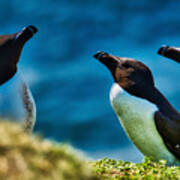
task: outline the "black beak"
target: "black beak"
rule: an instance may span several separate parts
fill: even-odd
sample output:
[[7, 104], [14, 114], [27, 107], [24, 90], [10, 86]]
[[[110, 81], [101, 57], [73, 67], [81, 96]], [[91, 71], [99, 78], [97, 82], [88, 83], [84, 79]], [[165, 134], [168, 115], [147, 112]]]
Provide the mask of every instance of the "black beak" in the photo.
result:
[[35, 26], [29, 25], [31, 26], [24, 27], [21, 31], [17, 33], [15, 37], [15, 41], [24, 43], [28, 40], [37, 32], [38, 32], [38, 30]]
[[158, 54], [171, 59], [179, 63], [180, 63], [180, 48], [167, 46], [163, 46], [158, 50]]
[[103, 64], [112, 72], [113, 72], [119, 63], [121, 61], [117, 58], [119, 57], [113, 56], [111, 55], [106, 52], [102, 51], [98, 51], [93, 57], [97, 59]]
[[97, 59], [100, 59], [103, 55], [107, 55], [109, 54], [103, 51], [98, 51], [93, 57]]

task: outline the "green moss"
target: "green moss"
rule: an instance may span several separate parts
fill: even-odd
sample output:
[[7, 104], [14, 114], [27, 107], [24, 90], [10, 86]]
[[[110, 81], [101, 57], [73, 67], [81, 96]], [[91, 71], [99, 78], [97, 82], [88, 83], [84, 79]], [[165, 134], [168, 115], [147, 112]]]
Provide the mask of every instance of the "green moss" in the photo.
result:
[[158, 179], [167, 180], [165, 179], [179, 180], [180, 178], [180, 167], [175, 167], [171, 166], [171, 167], [166, 166], [166, 162], [165, 161], [155, 162], [151, 160], [152, 159], [146, 157], [144, 162], [140, 163], [133, 163], [120, 161], [112, 160], [107, 158], [91, 163], [94, 168], [95, 172], [100, 176], [98, 177], [109, 180], [129, 179], [145, 179], [147, 180]]
[[8, 122], [0, 122], [0, 180], [69, 180], [96, 180], [101, 179], [101, 180], [138, 179], [145, 179], [149, 180], [154, 179], [165, 179], [180, 180], [180, 167], [167, 167], [165, 161], [155, 162], [146, 157], [144, 163], [134, 163], [112, 160], [107, 158], [94, 162], [87, 162], [82, 153], [74, 149], [70, 145], [61, 144], [45, 140], [44, 140], [38, 136], [30, 136], [24, 133], [22, 129], [18, 126]]
[[92, 169], [79, 151], [74, 150], [71, 146], [60, 144], [55, 143], [45, 140], [43, 140], [39, 137], [35, 136], [31, 137], [23, 132], [21, 128], [16, 125], [6, 122], [0, 122], [0, 179], [3, 180], [94, 180], [98, 179], [92, 171]]

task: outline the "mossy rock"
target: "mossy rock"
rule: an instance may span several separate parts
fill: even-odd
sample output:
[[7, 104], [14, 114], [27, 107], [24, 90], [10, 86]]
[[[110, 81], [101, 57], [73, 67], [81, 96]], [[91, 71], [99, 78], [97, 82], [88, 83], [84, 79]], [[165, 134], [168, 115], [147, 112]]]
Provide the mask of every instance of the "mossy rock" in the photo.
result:
[[92, 172], [91, 168], [80, 152], [75, 150], [71, 146], [60, 144], [54, 143], [46, 140], [42, 140], [39, 136], [30, 136], [24, 132], [20, 127], [14, 124], [7, 122], [2, 122], [1, 120], [0, 125], [0, 180], [98, 180], [97, 176]]

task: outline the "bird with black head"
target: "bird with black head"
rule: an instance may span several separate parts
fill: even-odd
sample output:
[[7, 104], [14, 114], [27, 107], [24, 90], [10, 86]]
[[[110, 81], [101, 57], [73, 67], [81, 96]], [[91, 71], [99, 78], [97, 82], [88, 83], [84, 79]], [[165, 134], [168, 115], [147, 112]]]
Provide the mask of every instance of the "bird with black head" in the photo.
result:
[[31, 132], [33, 128], [35, 122], [36, 116], [36, 108], [34, 100], [29, 88], [26, 84], [18, 67], [18, 64], [22, 50], [26, 42], [37, 32], [37, 28], [34, 26], [27, 26], [18, 32], [13, 34], [5, 35], [0, 35], [0, 92], [0, 116], [2, 119], [6, 119], [10, 120], [15, 121], [23, 125], [26, 132]]
[[180, 142], [180, 115], [172, 106], [158, 89], [155, 85], [153, 76], [150, 70], [146, 65], [139, 61], [130, 58], [113, 56], [105, 52], [98, 52], [93, 56], [97, 59], [108, 68], [112, 75], [114, 82], [110, 91], [110, 98], [111, 104], [120, 122], [128, 136], [137, 147], [144, 155], [149, 156], [157, 160], [165, 159], [169, 165], [180, 165], [180, 150], [179, 146]]

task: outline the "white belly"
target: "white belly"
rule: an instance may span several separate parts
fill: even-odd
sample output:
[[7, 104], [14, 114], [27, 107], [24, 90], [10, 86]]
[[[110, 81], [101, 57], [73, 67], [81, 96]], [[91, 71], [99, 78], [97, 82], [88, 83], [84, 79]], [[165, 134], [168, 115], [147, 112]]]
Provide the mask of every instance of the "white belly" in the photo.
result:
[[[18, 71], [14, 77], [0, 87], [0, 118], [5, 119], [6, 119], [20, 123], [25, 124], [27, 120], [34, 121], [35, 121], [35, 115], [36, 111], [34, 101], [32, 96], [29, 90], [27, 88], [29, 101], [33, 106], [33, 110], [30, 118], [27, 116], [29, 116], [28, 112], [29, 113], [26, 106], [25, 107], [23, 92], [24, 82], [20, 73]], [[34, 123], [33, 121], [32, 125], [32, 127]]]
[[156, 127], [154, 120], [154, 114], [157, 110], [157, 107], [153, 104], [144, 99], [139, 98], [131, 95], [122, 89], [119, 85], [115, 83], [112, 87], [110, 93], [110, 99], [112, 106], [118, 117], [124, 129], [131, 140], [144, 155], [155, 158], [156, 160], [160, 160], [163, 159], [167, 160], [168, 164], [174, 164], [179, 163], [172, 153], [170, 153], [164, 144], [162, 139], [157, 130]]

